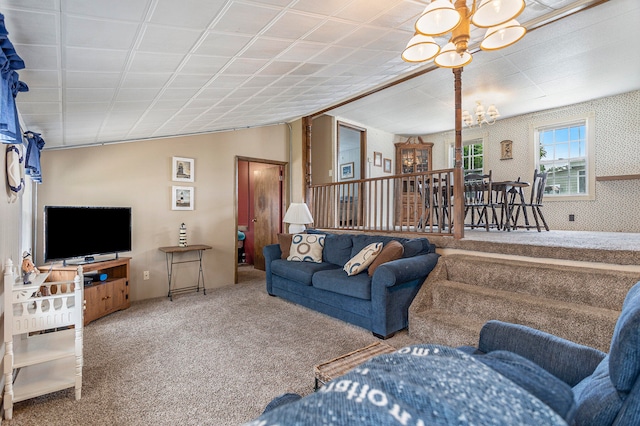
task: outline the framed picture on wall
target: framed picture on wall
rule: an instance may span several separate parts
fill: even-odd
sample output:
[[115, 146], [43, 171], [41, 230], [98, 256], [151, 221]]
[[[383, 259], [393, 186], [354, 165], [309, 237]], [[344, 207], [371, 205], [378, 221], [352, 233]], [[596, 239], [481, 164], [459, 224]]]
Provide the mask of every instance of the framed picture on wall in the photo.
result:
[[172, 210], [194, 210], [194, 187], [176, 186], [172, 186]]
[[383, 172], [387, 173], [391, 173], [392, 167], [392, 160], [388, 158], [386, 158], [385, 157], [384, 162]]
[[354, 177], [354, 162], [348, 162], [350, 163], [345, 163], [341, 165], [340, 166], [340, 179], [350, 179]]
[[382, 166], [382, 153], [380, 152], [374, 152], [374, 160], [373, 162], [374, 166]]
[[172, 180], [175, 181], [190, 182], [194, 182], [194, 159], [189, 158], [177, 157], [172, 157]]

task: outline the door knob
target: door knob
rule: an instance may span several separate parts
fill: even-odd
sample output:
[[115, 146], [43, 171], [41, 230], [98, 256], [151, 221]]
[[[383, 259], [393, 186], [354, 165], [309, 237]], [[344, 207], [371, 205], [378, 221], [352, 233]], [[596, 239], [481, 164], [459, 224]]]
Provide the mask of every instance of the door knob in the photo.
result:
[[252, 220], [253, 223], [257, 222], [257, 220], [258, 219], [254, 218]]

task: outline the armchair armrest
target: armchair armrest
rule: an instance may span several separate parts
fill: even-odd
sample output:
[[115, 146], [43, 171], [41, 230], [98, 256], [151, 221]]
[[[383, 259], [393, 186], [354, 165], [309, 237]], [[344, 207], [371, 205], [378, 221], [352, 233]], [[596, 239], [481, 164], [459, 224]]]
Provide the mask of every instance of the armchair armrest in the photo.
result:
[[482, 352], [487, 353], [499, 350], [503, 350], [515, 353], [532, 361], [572, 387], [591, 374], [607, 354], [603, 352], [587, 346], [581, 345], [545, 332], [521, 325], [492, 320], [487, 322], [481, 330], [478, 349]]

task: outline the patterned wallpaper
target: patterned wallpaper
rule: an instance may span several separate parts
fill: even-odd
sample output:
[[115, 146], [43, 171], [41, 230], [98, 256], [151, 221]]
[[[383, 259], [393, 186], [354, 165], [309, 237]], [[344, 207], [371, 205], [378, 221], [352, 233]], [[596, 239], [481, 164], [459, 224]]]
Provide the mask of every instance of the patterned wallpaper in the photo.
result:
[[[485, 171], [491, 169], [495, 180], [510, 180], [518, 177], [531, 182], [534, 172], [534, 147], [530, 128], [553, 122], [583, 118], [590, 114], [594, 115], [595, 139], [595, 176], [640, 174], [640, 90], [627, 93], [568, 106], [501, 120], [492, 125], [463, 131], [463, 140], [483, 137], [485, 142]], [[551, 229], [562, 230], [579, 230], [617, 232], [640, 232], [640, 180], [600, 181], [595, 183], [595, 200], [559, 201], [544, 199], [543, 213]], [[434, 142], [434, 168], [446, 168], [449, 164], [449, 146], [453, 143], [454, 135], [452, 131], [438, 134], [423, 136], [426, 141]], [[513, 159], [501, 160], [501, 140], [513, 140]], [[569, 214], [575, 215], [575, 221], [569, 222]]]

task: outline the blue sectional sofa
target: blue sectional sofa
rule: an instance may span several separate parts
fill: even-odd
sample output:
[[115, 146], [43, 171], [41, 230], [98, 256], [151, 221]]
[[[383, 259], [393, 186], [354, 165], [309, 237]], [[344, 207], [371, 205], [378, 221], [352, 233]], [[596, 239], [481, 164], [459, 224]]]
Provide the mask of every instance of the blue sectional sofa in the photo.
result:
[[[335, 234], [309, 230], [306, 232], [325, 235], [321, 263], [290, 261], [281, 258], [282, 252], [279, 244], [268, 245], [263, 250], [266, 268], [266, 287], [268, 294], [282, 298], [372, 331], [375, 336], [384, 339], [390, 337], [396, 332], [408, 326], [408, 308], [428, 274], [435, 267], [439, 255], [435, 253], [435, 246], [425, 238], [410, 239], [387, 236], [359, 234]], [[380, 265], [370, 277], [366, 271], [349, 277], [342, 267], [368, 244], [379, 242], [386, 244], [393, 240], [400, 242], [404, 249], [403, 257]]]

